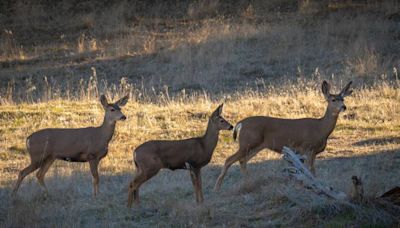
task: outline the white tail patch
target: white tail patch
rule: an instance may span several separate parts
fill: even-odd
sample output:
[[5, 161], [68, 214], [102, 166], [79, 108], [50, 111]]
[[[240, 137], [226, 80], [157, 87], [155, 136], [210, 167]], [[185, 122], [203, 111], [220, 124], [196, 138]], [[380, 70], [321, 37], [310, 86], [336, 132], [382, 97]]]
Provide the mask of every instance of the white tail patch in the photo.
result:
[[242, 127], [242, 123], [240, 123], [235, 126], [235, 130], [239, 133], [239, 131], [240, 131]]
[[238, 123], [234, 128], [234, 131], [233, 136], [234, 140], [237, 140], [238, 136], [239, 133], [242, 127], [242, 123]]

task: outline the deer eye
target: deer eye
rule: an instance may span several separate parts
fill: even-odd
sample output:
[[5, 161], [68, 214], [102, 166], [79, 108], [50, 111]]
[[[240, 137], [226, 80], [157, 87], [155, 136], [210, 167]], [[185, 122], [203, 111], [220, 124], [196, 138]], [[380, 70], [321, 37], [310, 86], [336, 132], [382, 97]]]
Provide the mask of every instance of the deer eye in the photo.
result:
[[113, 108], [109, 111], [114, 112], [116, 110]]
[[223, 122], [225, 121], [222, 119], [220, 119], [221, 124]]

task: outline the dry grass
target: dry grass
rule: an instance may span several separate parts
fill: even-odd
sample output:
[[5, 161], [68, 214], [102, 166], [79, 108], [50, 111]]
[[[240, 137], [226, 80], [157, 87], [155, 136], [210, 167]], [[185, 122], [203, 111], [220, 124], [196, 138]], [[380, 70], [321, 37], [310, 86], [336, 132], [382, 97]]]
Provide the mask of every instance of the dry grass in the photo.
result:
[[[219, 103], [204, 96], [197, 96], [183, 99], [176, 98], [156, 103], [130, 101], [124, 110], [129, 120], [119, 123], [107, 157], [101, 163], [101, 196], [95, 199], [91, 197], [91, 177], [86, 164], [78, 164], [59, 161], [50, 169], [47, 179], [50, 195], [45, 197], [33, 174], [25, 179], [16, 200], [9, 199], [10, 188], [17, 176], [18, 171], [29, 163], [24, 144], [25, 137], [35, 130], [47, 127], [77, 127], [97, 125], [101, 122], [103, 112], [97, 100], [90, 100], [85, 102], [58, 100], [35, 104], [4, 105], [0, 107], [0, 130], [2, 134], [0, 141], [0, 163], [1, 171], [0, 194], [3, 202], [0, 208], [1, 222], [6, 226], [22, 226], [27, 225], [44, 226], [118, 226], [125, 225], [152, 226], [219, 226], [223, 224], [231, 226], [249, 225], [254, 226], [287, 225], [301, 224], [306, 225], [330, 225], [334, 226], [372, 224], [381, 225], [398, 224], [399, 209], [377, 202], [371, 202], [355, 206], [348, 206], [321, 198], [286, 179], [281, 173], [284, 163], [280, 159], [280, 155], [270, 152], [262, 152], [252, 160], [250, 166], [251, 177], [244, 179], [235, 165], [228, 174], [221, 193], [215, 193], [211, 189], [226, 157], [233, 153], [237, 145], [231, 138], [231, 133], [226, 132], [222, 134], [211, 163], [204, 171], [204, 187], [206, 202], [200, 206], [195, 206], [192, 187], [186, 171], [164, 171], [144, 185], [142, 192], [142, 207], [129, 210], [125, 208], [127, 185], [134, 171], [132, 164], [132, 149], [148, 139], [180, 139], [202, 134], [206, 125], [208, 113]], [[325, 152], [320, 155], [316, 165], [318, 176], [321, 180], [338, 189], [346, 192], [350, 190], [350, 176], [355, 175], [363, 176], [368, 197], [373, 198], [398, 184], [400, 141], [398, 134], [400, 128], [399, 89], [383, 84], [369, 89], [358, 90], [345, 101], [349, 109], [342, 114]], [[229, 98], [224, 108], [224, 116], [233, 123], [249, 115], [268, 115], [292, 118], [310, 116], [317, 117], [323, 114], [325, 104], [316, 84], [289, 86], [283, 89], [271, 88], [269, 92], [261, 91], [251, 91]]]
[[[399, 226], [400, 208], [375, 200], [350, 206], [318, 196], [287, 179], [281, 172], [285, 164], [278, 154], [265, 151], [256, 156], [249, 165], [250, 177], [243, 179], [236, 164], [230, 169], [220, 193], [213, 192], [212, 188], [226, 158], [236, 150], [237, 144], [233, 142], [230, 132], [223, 132], [211, 162], [203, 171], [205, 203], [197, 207], [188, 172], [182, 171], [163, 171], [142, 187], [142, 208], [126, 209], [127, 185], [133, 175], [132, 149], [149, 139], [180, 139], [202, 134], [207, 123], [207, 116], [220, 102], [225, 101], [224, 115], [232, 124], [250, 115], [268, 115], [287, 118], [320, 117], [326, 107], [319, 87], [323, 79], [329, 79], [337, 88], [352, 79], [357, 90], [346, 101], [348, 110], [342, 114], [325, 151], [318, 158], [316, 167], [319, 179], [339, 190], [349, 192], [352, 175], [362, 176], [367, 196], [371, 199], [399, 184], [400, 168], [400, 96], [398, 80], [399, 58], [399, 3], [395, 1], [369, 1], [361, 5], [354, 1], [333, 1], [322, 11], [309, 1], [273, 0], [240, 1], [234, 4], [229, 1], [179, 1], [171, 2], [131, 1], [46, 1], [4, 1], [0, 3], [0, 137], [0, 227], [42, 226], [57, 227], [131, 226], [150, 227], [159, 226], [174, 227], [227, 226], [231, 227], [302, 226], [361, 226], [366, 225]], [[87, 164], [55, 162], [46, 179], [50, 195], [43, 195], [34, 175], [25, 178], [16, 200], [8, 196], [19, 171], [30, 162], [24, 145], [26, 136], [37, 130], [48, 127], [79, 127], [99, 125], [102, 119], [103, 111], [97, 99], [100, 93], [116, 98], [129, 92], [131, 99], [124, 111], [129, 120], [118, 124], [108, 155], [100, 164], [101, 181], [99, 198], [91, 197], [91, 176]]]
[[[0, 33], [0, 78], [0, 97], [6, 97], [9, 86], [14, 89], [13, 100], [19, 101], [31, 96], [36, 101], [41, 95], [44, 75], [61, 97], [74, 96], [78, 98], [80, 81], [89, 81], [93, 67], [97, 70], [100, 89], [105, 90], [103, 80], [109, 84], [118, 84], [122, 76], [141, 89], [158, 91], [167, 85], [174, 94], [184, 89], [188, 92], [206, 90], [210, 92], [231, 92], [247, 86], [258, 86], [260, 80], [270, 84], [281, 78], [311, 77], [317, 69], [322, 78], [354, 79], [359, 84], [366, 83], [372, 84], [376, 79], [385, 78], [392, 79], [393, 67], [399, 68], [399, 29], [396, 10], [400, 5], [393, 3], [367, 4], [363, 7], [355, 7], [335, 9], [331, 5], [331, 11], [324, 14], [297, 13], [295, 1], [255, 1], [233, 5], [222, 1], [211, 4], [207, 2], [181, 2], [176, 5], [161, 3], [150, 6], [136, 1], [131, 2], [109, 3], [105, 1], [87, 1], [76, 6], [69, 0], [64, 0], [56, 3], [24, 3], [20, 1], [12, 5], [14, 11], [3, 13], [16, 20], [9, 22], [7, 17], [0, 17], [4, 25]], [[31, 84], [37, 88], [32, 90]], [[87, 11], [81, 12], [80, 7]]]

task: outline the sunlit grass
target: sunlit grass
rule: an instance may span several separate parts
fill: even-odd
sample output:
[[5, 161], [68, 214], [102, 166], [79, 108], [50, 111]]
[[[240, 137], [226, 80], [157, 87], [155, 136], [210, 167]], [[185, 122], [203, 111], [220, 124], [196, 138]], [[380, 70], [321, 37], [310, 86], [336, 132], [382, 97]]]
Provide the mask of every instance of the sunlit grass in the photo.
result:
[[[118, 123], [114, 139], [111, 144], [109, 157], [123, 159], [127, 154], [131, 154], [132, 149], [145, 141], [153, 139], [180, 139], [200, 135], [204, 132], [207, 122], [207, 116], [220, 102], [201, 97], [195, 97], [187, 101], [177, 98], [161, 104], [138, 102], [132, 99], [122, 111], [129, 117], [127, 121]], [[25, 140], [28, 135], [37, 130], [49, 127], [61, 127], [74, 128], [100, 125], [103, 118], [103, 109], [97, 100], [83, 101], [52, 100], [48, 102], [33, 104], [4, 105], [0, 106], [0, 130], [3, 134], [0, 146], [2, 157], [7, 156], [9, 148], [18, 148], [22, 151], [25, 147]], [[367, 136], [372, 137], [396, 135], [400, 127], [400, 108], [398, 104], [400, 93], [397, 89], [387, 85], [382, 85], [370, 89], [356, 90], [345, 102], [348, 107], [348, 111], [342, 113], [332, 137], [344, 139], [350, 137], [359, 138]], [[225, 101], [224, 115], [230, 122], [235, 123], [248, 116], [257, 115], [266, 115], [285, 118], [321, 117], [324, 113], [326, 104], [318, 87], [312, 89], [291, 91], [287, 89], [278, 93], [245, 93], [229, 99]], [[213, 160], [214, 163], [221, 163], [226, 156], [232, 153], [236, 145], [231, 140], [231, 133], [223, 132], [221, 136], [221, 142], [218, 147]], [[26, 163], [27, 156], [20, 154], [20, 159]], [[103, 163], [107, 164], [107, 158]]]
[[[350, 80], [354, 80], [355, 92], [345, 100], [347, 111], [341, 114], [324, 152], [318, 155], [316, 170], [318, 179], [338, 190], [348, 192], [351, 184], [350, 177], [354, 174], [363, 178], [367, 199], [373, 199], [399, 184], [400, 168], [400, 97], [399, 84], [395, 82], [398, 67], [396, 7], [391, 4], [366, 3], [366, 12], [338, 12], [343, 8], [356, 9], [359, 5], [343, 6], [339, 3], [329, 3], [329, 14], [313, 16], [312, 5], [300, 6], [296, 13], [296, 1], [252, 1], [242, 9], [243, 4], [235, 4], [227, 10], [238, 13], [237, 17], [223, 16], [225, 9], [218, 9], [224, 1], [177, 2], [182, 6], [163, 16], [170, 3], [148, 4], [144, 13], [127, 1], [112, 3], [100, 11], [95, 7], [103, 1], [86, 1], [80, 5], [61, 0], [54, 4], [18, 1], [1, 19], [6, 27], [0, 34], [0, 118], [0, 227], [38, 226], [63, 227], [119, 227], [123, 226], [160, 227], [325, 226], [399, 226], [400, 209], [372, 200], [364, 204], [350, 206], [324, 198], [306, 189], [281, 174], [285, 164], [278, 153], [263, 151], [250, 161], [248, 177], [243, 176], [236, 164], [229, 170], [220, 194], [213, 192], [212, 188], [226, 158], [237, 150], [237, 143], [232, 140], [232, 132], [222, 132], [211, 162], [203, 171], [204, 205], [195, 205], [193, 189], [187, 171], [162, 171], [141, 188], [142, 207], [129, 210], [125, 207], [127, 186], [133, 175], [132, 150], [145, 141], [155, 139], [180, 139], [202, 135], [206, 129], [208, 115], [222, 102], [226, 103], [222, 115], [233, 124], [251, 115], [266, 115], [285, 118], [322, 117], [326, 106], [320, 88], [323, 79], [329, 79], [337, 90]], [[56, 161], [46, 176], [49, 196], [42, 192], [33, 173], [24, 180], [17, 198], [11, 199], [9, 195], [19, 171], [28, 165], [30, 160], [25, 147], [26, 137], [37, 130], [50, 127], [75, 128], [101, 125], [103, 110], [98, 99], [100, 92], [114, 100], [128, 93], [131, 99], [123, 111], [129, 119], [118, 123], [107, 155], [100, 164], [100, 197], [91, 198], [91, 177], [88, 164]]]
[[[159, 102], [148, 102], [138, 101], [133, 97], [123, 109], [128, 119], [123, 122], [118, 122], [114, 137], [110, 144], [109, 153], [100, 164], [101, 181], [100, 188], [102, 194], [99, 200], [92, 202], [87, 199], [91, 194], [91, 176], [86, 164], [70, 163], [57, 161], [46, 176], [51, 198], [43, 198], [35, 177], [31, 175], [23, 181], [18, 202], [11, 211], [4, 211], [7, 224], [22, 224], [13, 220], [15, 213], [20, 213], [18, 208], [29, 202], [39, 208], [50, 207], [59, 212], [58, 205], [66, 199], [54, 199], [55, 195], [60, 194], [64, 197], [73, 196], [67, 207], [78, 213], [91, 213], [92, 209], [97, 214], [105, 214], [119, 218], [134, 219], [135, 224], [159, 224], [156, 220], [172, 222], [176, 221], [169, 216], [177, 216], [183, 219], [181, 224], [202, 223], [211, 225], [215, 219], [224, 223], [230, 224], [220, 213], [246, 213], [237, 211], [234, 206], [238, 199], [232, 198], [231, 194], [248, 195], [248, 199], [244, 196], [240, 196], [240, 203], [245, 209], [247, 204], [260, 205], [252, 200], [265, 197], [270, 208], [283, 200], [283, 206], [273, 212], [266, 212], [262, 208], [260, 213], [272, 213], [276, 224], [290, 224], [284, 218], [291, 200], [303, 197], [308, 200], [302, 207], [326, 207], [329, 202], [307, 199], [312, 195], [301, 196], [302, 189], [292, 190], [281, 187], [285, 182], [280, 175], [283, 163], [277, 153], [264, 151], [251, 160], [250, 169], [253, 177], [248, 181], [243, 182], [242, 176], [236, 168], [230, 169], [222, 190], [228, 192], [217, 196], [211, 189], [225, 159], [237, 150], [237, 143], [232, 140], [231, 132], [222, 131], [219, 142], [209, 167], [205, 169], [203, 177], [206, 201], [212, 199], [202, 207], [195, 209], [188, 209], [186, 204], [194, 205], [192, 188], [186, 172], [175, 172], [165, 171], [144, 185], [142, 192], [142, 203], [166, 215], [168, 219], [157, 213], [134, 210], [132, 213], [124, 208], [127, 185], [134, 171], [132, 163], [132, 152], [135, 147], [148, 140], [155, 139], [180, 139], [197, 136], [204, 133], [209, 114], [223, 100], [212, 100], [205, 95], [182, 98], [177, 97], [167, 99], [165, 94]], [[336, 128], [331, 136], [325, 151], [319, 155], [316, 165], [317, 172], [320, 179], [343, 191], [348, 191], [352, 174], [363, 176], [369, 197], [377, 196], [395, 184], [398, 162], [400, 118], [400, 94], [398, 89], [384, 83], [369, 89], [356, 89], [354, 93], [345, 100], [348, 110], [340, 115]], [[92, 99], [80, 101], [72, 101], [57, 99], [48, 102], [31, 104], [7, 104], [0, 106], [0, 169], [2, 197], [6, 198], [20, 170], [29, 164], [29, 158], [25, 148], [25, 140], [28, 135], [37, 130], [49, 127], [83, 127], [100, 125], [103, 118], [103, 111], [99, 101]], [[267, 115], [285, 118], [320, 117], [324, 114], [326, 105], [317, 82], [310, 85], [289, 86], [285, 88], [271, 88], [267, 91], [247, 91], [225, 99], [223, 116], [233, 124], [248, 116], [257, 115]], [[46, 216], [52, 224], [58, 224], [55, 214], [37, 209], [36, 213], [29, 218], [42, 222], [37, 216]], [[337, 219], [345, 219], [340, 216], [342, 208], [337, 210], [338, 218], [332, 217], [334, 225]], [[92, 220], [80, 219], [81, 223], [95, 225]], [[384, 212], [373, 211], [360, 213], [371, 213], [376, 216]], [[334, 159], [349, 158], [344, 162], [338, 162]], [[171, 207], [172, 211], [163, 211], [162, 207]], [[149, 220], [143, 217], [145, 213], [151, 213]], [[386, 214], [381, 222], [390, 221]], [[115, 224], [131, 224], [119, 220]], [[102, 211], [109, 204], [113, 209]], [[337, 169], [342, 172], [337, 176]]]

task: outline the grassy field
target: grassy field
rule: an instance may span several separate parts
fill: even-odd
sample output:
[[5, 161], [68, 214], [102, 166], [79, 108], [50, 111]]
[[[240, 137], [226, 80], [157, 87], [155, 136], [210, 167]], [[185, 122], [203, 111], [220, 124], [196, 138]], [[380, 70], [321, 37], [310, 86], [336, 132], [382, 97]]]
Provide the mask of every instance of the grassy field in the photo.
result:
[[[44, 195], [33, 174], [26, 178], [16, 200], [9, 197], [12, 185], [16, 179], [18, 171], [30, 163], [25, 148], [25, 138], [33, 131], [48, 127], [75, 127], [99, 125], [102, 119], [103, 111], [97, 100], [75, 101], [58, 100], [34, 104], [0, 105], [0, 129], [1, 133], [0, 146], [0, 195], [2, 202], [0, 209], [1, 223], [5, 226], [131, 226], [240, 226], [323, 225], [330, 226], [365, 225], [398, 225], [399, 209], [376, 200], [353, 206], [349, 206], [321, 197], [286, 178], [282, 173], [285, 164], [280, 155], [269, 151], [264, 151], [254, 158], [249, 165], [251, 176], [244, 180], [236, 164], [229, 172], [220, 193], [215, 193], [212, 189], [224, 161], [237, 147], [231, 136], [231, 132], [223, 132], [211, 162], [203, 172], [205, 203], [199, 206], [195, 204], [194, 195], [188, 171], [163, 171], [143, 186], [141, 208], [126, 209], [127, 186], [134, 173], [132, 162], [132, 149], [149, 139], [179, 139], [200, 135], [204, 132], [209, 114], [220, 103], [205, 96], [194, 96], [154, 103], [130, 101], [123, 111], [128, 117], [127, 121], [118, 123], [115, 135], [110, 146], [110, 152], [100, 165], [101, 180], [99, 197], [93, 198], [91, 194], [91, 176], [87, 164], [68, 163], [63, 161], [57, 161], [50, 170], [46, 180], [50, 195]], [[319, 155], [316, 164], [318, 178], [336, 189], [346, 192], [350, 191], [352, 174], [363, 177], [367, 197], [371, 199], [399, 184], [400, 144], [400, 119], [400, 91], [387, 83], [368, 89], [357, 90], [346, 101], [348, 110], [341, 115], [325, 152]], [[232, 124], [249, 115], [267, 115], [291, 118], [323, 116], [325, 104], [318, 84], [311, 83], [306, 85], [288, 86], [284, 89], [254, 92], [249, 91], [226, 99], [223, 114]]]
[[[3, 0], [0, 6], [0, 227], [108, 227], [112, 226], [165, 227], [214, 227], [321, 226], [333, 227], [360, 226], [399, 226], [400, 208], [374, 198], [400, 184], [400, 92], [399, 88], [400, 48], [400, 3], [394, 0], [380, 1], [330, 1], [324, 6], [312, 0], [188, 1], [155, 1], [59, 0], [15, 1]], [[128, 185], [135, 171], [132, 162], [132, 150], [149, 139], [180, 139], [201, 135], [205, 131], [208, 116], [221, 102], [225, 103], [223, 116], [233, 124], [251, 115], [267, 115], [286, 118], [321, 117], [326, 105], [320, 88], [323, 80], [329, 80], [336, 92], [352, 79], [355, 92], [345, 100], [347, 111], [341, 114], [325, 151], [318, 156], [316, 164], [318, 179], [338, 190], [349, 193], [352, 175], [362, 176], [368, 201], [359, 204], [349, 205], [319, 196], [287, 178], [281, 171], [287, 166], [279, 154], [265, 150], [252, 159], [248, 167], [251, 175], [244, 179], [236, 164], [230, 169], [219, 194], [211, 190], [226, 158], [236, 151], [238, 144], [232, 140], [232, 132], [222, 132], [211, 163], [203, 170], [204, 204], [196, 205], [188, 171], [163, 171], [141, 187], [142, 207], [126, 209]], [[129, 119], [118, 123], [106, 157], [100, 164], [100, 197], [92, 198], [91, 176], [88, 165], [56, 161], [46, 176], [49, 195], [43, 193], [33, 174], [25, 179], [16, 198], [10, 198], [10, 192], [20, 170], [30, 164], [25, 145], [25, 138], [36, 130], [48, 127], [80, 127], [101, 125], [103, 110], [98, 99], [101, 93], [114, 100], [128, 93], [131, 99], [123, 111]]]

